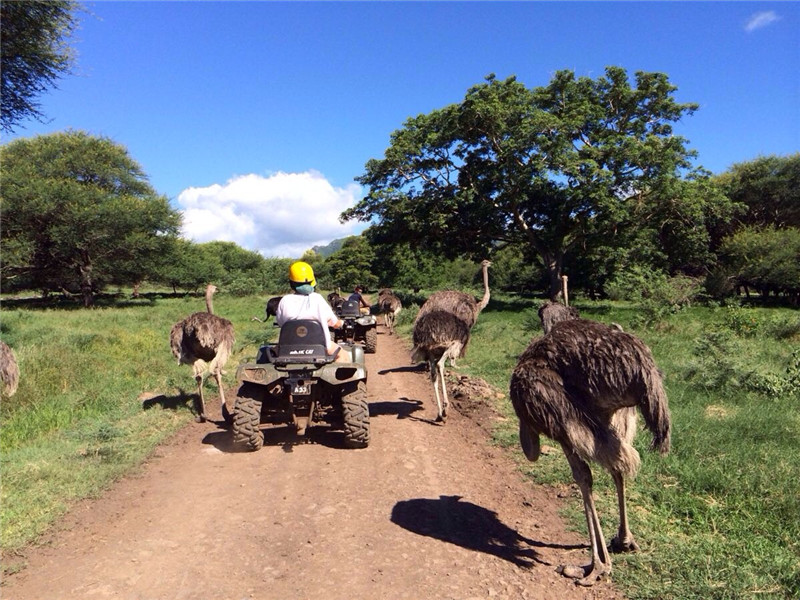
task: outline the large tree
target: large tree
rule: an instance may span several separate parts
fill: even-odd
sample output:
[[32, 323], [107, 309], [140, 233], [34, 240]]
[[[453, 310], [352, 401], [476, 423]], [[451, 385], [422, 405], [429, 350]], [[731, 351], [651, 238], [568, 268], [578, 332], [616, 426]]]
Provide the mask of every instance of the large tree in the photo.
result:
[[779, 229], [772, 226], [760, 229], [747, 225], [723, 241], [721, 253], [725, 265], [733, 276], [737, 284], [755, 288], [765, 296], [771, 293], [785, 292], [790, 295], [796, 303], [800, 289], [800, 228], [791, 227]]
[[349, 294], [357, 284], [367, 289], [373, 289], [378, 283], [377, 277], [372, 273], [371, 265], [375, 258], [373, 251], [368, 241], [363, 236], [350, 236], [343, 241], [341, 248], [325, 259], [319, 267], [315, 267], [315, 274], [320, 289], [340, 289]]
[[0, 86], [1, 92], [0, 129], [11, 133], [17, 124], [27, 118], [44, 119], [37, 98], [48, 89], [54, 87], [57, 80], [71, 71], [75, 59], [74, 52], [68, 43], [77, 25], [75, 14], [80, 6], [72, 0], [17, 0], [0, 2], [0, 21], [2, 28], [0, 39]]
[[374, 220], [372, 236], [379, 244], [409, 242], [440, 251], [447, 256], [464, 255], [480, 260], [499, 245], [518, 244], [529, 246], [539, 256], [548, 276], [551, 296], [557, 295], [566, 252], [591, 245], [591, 239], [613, 240], [624, 228], [636, 225], [634, 209], [664, 193], [672, 194], [679, 188], [673, 182], [690, 171], [693, 154], [682, 137], [673, 134], [672, 124], [695, 111], [698, 106], [674, 100], [675, 87], [663, 73], [636, 72], [633, 86], [624, 68], [610, 67], [598, 78], [577, 77], [570, 71], [558, 71], [547, 86], [529, 89], [512, 77], [501, 81], [492, 76], [469, 90], [463, 101], [408, 120], [402, 129], [395, 131], [383, 158], [370, 160], [358, 181], [369, 189], [367, 196], [342, 215], [342, 219]]
[[800, 229], [800, 152], [785, 156], [763, 156], [750, 161], [735, 164], [716, 179], [732, 200], [743, 203], [748, 209], [740, 218], [741, 224], [759, 227], [774, 227], [780, 229], [791, 227]]
[[13, 141], [0, 149], [3, 171], [1, 194], [3, 221], [2, 247], [4, 258], [3, 270], [4, 288], [16, 281], [47, 292], [54, 290], [80, 291], [85, 305], [92, 305], [94, 293], [110, 282], [135, 284], [150, 273], [169, 250], [180, 225], [180, 214], [170, 207], [166, 197], [156, 194], [139, 165], [129, 155], [125, 148], [109, 139], [72, 131]]

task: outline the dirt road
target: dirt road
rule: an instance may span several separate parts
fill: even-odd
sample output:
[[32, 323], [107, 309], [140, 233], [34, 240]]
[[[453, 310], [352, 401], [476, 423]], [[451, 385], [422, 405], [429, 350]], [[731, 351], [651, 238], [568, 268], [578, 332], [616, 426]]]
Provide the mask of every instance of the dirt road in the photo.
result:
[[609, 582], [582, 589], [554, 572], [559, 562], [587, 562], [586, 539], [564, 529], [552, 491], [540, 490], [521, 480], [507, 456], [487, 443], [485, 431], [474, 421], [490, 418], [478, 410], [471, 418], [454, 410], [445, 426], [432, 423], [436, 413], [427, 374], [408, 368], [408, 350], [397, 338], [380, 332], [377, 354], [367, 356], [372, 441], [367, 449], [344, 450], [333, 433], [303, 444], [283, 430], [268, 431], [264, 448], [256, 453], [231, 452], [229, 432], [212, 423], [190, 425], [160, 449], [138, 474], [119, 482], [100, 499], [79, 504], [43, 543], [26, 551], [27, 568], [5, 580], [0, 591], [3, 600], [123, 599], [128, 600], [306, 600], [527, 598], [532, 599], [622, 598]]

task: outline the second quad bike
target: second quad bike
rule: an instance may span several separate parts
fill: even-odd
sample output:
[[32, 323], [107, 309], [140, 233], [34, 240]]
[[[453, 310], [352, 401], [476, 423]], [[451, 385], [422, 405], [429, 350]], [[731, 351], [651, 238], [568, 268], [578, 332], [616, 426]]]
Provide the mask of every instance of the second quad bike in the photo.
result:
[[377, 320], [375, 316], [370, 314], [361, 314], [358, 301], [348, 300], [342, 303], [336, 311], [337, 316], [343, 321], [343, 327], [331, 330], [332, 339], [337, 342], [343, 341], [348, 342], [363, 342], [364, 352], [371, 354], [375, 353], [377, 349]]
[[255, 362], [245, 362], [238, 367], [236, 380], [240, 383], [231, 419], [234, 444], [255, 452], [263, 446], [264, 437], [260, 428], [262, 423], [287, 424], [296, 428], [298, 435], [307, 434], [312, 426], [324, 423], [343, 431], [344, 446], [350, 448], [364, 448], [369, 444], [370, 434], [366, 386], [367, 378], [363, 348], [356, 344], [344, 344], [339, 352], [348, 353], [348, 362], [335, 361], [336, 357], [326, 353], [327, 341], [323, 327], [315, 320], [296, 320], [287, 322], [282, 326], [277, 344], [268, 344], [261, 347]]

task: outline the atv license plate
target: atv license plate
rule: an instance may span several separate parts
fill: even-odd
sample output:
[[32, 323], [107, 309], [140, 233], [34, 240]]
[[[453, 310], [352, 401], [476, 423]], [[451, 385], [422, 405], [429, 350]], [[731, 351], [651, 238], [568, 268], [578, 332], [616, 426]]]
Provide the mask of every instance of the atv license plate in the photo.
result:
[[291, 395], [310, 395], [312, 382], [305, 379], [296, 379], [292, 378], [287, 381], [287, 383], [291, 390]]

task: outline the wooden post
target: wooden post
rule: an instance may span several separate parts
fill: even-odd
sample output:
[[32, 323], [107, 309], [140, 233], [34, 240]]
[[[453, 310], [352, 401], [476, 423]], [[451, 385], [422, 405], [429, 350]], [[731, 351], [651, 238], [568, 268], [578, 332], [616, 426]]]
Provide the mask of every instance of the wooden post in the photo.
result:
[[568, 286], [567, 282], [569, 276], [563, 275], [561, 276], [562, 282], [562, 293], [564, 301], [564, 305], [568, 307], [569, 306], [568, 297]]

